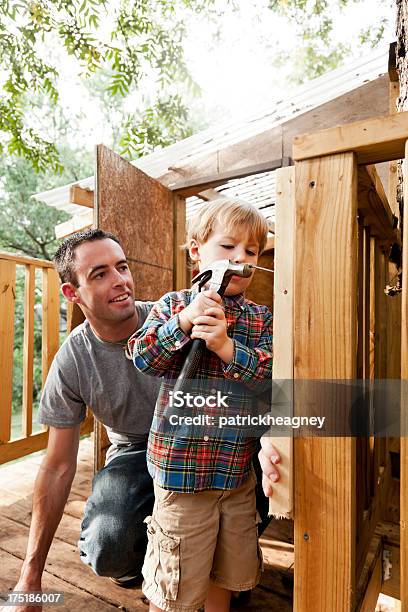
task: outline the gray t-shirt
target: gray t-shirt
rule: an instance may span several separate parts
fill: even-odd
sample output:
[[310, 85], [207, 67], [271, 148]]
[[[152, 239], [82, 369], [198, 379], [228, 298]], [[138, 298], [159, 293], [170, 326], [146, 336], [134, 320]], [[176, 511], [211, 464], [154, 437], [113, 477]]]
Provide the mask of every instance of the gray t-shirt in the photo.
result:
[[[39, 423], [61, 428], [74, 427], [85, 419], [87, 405], [92, 408], [95, 417], [105, 425], [111, 443], [116, 446], [124, 444], [144, 442], [147, 438], [160, 385], [160, 380], [138, 372], [132, 361], [126, 358], [123, 344], [102, 341], [93, 332], [87, 320], [75, 328], [61, 346], [53, 361], [43, 390], [37, 419]], [[139, 325], [142, 326], [153, 304], [152, 302], [134, 302], [139, 318]]]

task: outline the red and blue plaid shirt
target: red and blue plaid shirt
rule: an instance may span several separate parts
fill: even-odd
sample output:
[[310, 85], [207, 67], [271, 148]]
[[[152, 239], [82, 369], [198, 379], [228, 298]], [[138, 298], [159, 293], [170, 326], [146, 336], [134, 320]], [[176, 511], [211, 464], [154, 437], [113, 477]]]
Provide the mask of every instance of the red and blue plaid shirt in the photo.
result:
[[[242, 429], [234, 429], [227, 434], [221, 430], [215, 434], [212, 427], [210, 436], [204, 436], [202, 427], [199, 435], [194, 435], [194, 428], [190, 428], [188, 434], [173, 433], [164, 426], [165, 419], [163, 413], [169, 401], [169, 392], [178, 376], [184, 362], [185, 354], [183, 349], [191, 340], [180, 327], [178, 313], [191, 303], [196, 294], [196, 290], [184, 290], [165, 294], [153, 307], [144, 325], [128, 342], [136, 369], [151, 375], [163, 377], [164, 381], [157, 402], [150, 432], [147, 454], [149, 472], [158, 485], [166, 489], [187, 493], [210, 489], [227, 490], [239, 487], [247, 478], [251, 469], [251, 461], [256, 445], [255, 437], [247, 437]], [[227, 334], [234, 342], [234, 352], [232, 362], [226, 365], [212, 350], [204, 349], [195, 381], [208, 386], [208, 380], [217, 384], [221, 381], [243, 384], [248, 387], [265, 386], [272, 378], [272, 316], [268, 308], [247, 300], [241, 295], [222, 298], [227, 325]], [[245, 412], [245, 401], [249, 411], [253, 398], [239, 395], [239, 413]]]

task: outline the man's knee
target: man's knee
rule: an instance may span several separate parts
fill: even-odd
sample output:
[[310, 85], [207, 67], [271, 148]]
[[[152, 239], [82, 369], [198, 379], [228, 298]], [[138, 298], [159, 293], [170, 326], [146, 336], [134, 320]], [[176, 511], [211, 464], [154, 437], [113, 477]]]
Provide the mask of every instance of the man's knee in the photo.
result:
[[94, 477], [92, 494], [87, 502], [81, 529], [79, 548], [82, 561], [90, 566], [99, 575], [108, 575], [114, 577], [120, 577], [128, 573], [137, 574], [141, 569], [147, 544], [146, 527], [143, 521], [152, 512], [154, 497], [152, 480], [147, 471], [144, 457], [132, 456], [117, 457]]
[[134, 525], [132, 530], [113, 517], [101, 515], [94, 517], [91, 523], [82, 529], [80, 539], [78, 543], [81, 559], [85, 563], [91, 566], [95, 573], [102, 576], [120, 577], [129, 573], [136, 574], [141, 571], [147, 543], [147, 538], [144, 524]]

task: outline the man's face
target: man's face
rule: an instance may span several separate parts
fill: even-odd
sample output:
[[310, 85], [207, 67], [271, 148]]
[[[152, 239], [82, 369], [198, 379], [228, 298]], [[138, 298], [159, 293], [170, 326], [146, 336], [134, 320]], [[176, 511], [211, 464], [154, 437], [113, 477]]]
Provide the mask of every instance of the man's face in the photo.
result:
[[[259, 245], [256, 240], [250, 237], [249, 233], [244, 226], [238, 226], [235, 228], [226, 228], [217, 223], [214, 230], [205, 243], [200, 244], [193, 241], [195, 245], [190, 246], [190, 255], [192, 259], [198, 263], [200, 271], [206, 268], [214, 261], [224, 259], [228, 259], [236, 263], [248, 263], [257, 264], [259, 252]], [[238, 277], [240, 276], [232, 276], [225, 293], [226, 296], [233, 296], [244, 292], [249, 285], [252, 279], [252, 275], [248, 278]]]
[[119, 244], [109, 238], [81, 243], [75, 251], [75, 271], [78, 285], [75, 289], [76, 301], [81, 307], [87, 319], [91, 321], [110, 322], [124, 321], [135, 315], [134, 296], [134, 283], [123, 251]]

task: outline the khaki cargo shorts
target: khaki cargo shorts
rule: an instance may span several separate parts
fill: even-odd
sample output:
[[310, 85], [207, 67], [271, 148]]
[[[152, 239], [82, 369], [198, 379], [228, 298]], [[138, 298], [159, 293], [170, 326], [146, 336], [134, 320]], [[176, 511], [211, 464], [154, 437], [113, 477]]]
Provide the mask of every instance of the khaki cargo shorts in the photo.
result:
[[155, 502], [152, 516], [146, 518], [148, 538], [148, 544], [142, 573], [144, 578], [143, 592], [150, 601], [163, 610], [172, 611], [194, 612], [204, 604], [209, 586], [210, 580], [221, 587], [233, 591], [241, 591], [253, 588], [259, 581], [262, 569], [262, 554], [258, 543], [255, 492], [255, 476], [252, 472], [243, 485], [237, 489], [226, 491], [205, 491], [192, 494], [179, 493], [166, 490], [154, 484]]

